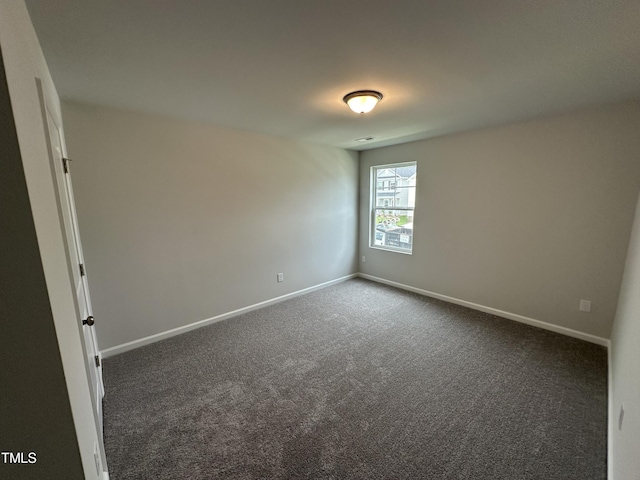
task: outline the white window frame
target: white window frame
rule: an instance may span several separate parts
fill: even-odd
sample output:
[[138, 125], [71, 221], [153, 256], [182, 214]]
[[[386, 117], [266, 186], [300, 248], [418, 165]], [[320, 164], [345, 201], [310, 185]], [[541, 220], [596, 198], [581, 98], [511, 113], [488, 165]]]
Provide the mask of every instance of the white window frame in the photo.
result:
[[[415, 166], [417, 171], [417, 162], [413, 161], [409, 162], [404, 162], [380, 165], [374, 165], [370, 167], [370, 198], [369, 239], [369, 248], [377, 249], [387, 251], [409, 255], [413, 255], [413, 239], [411, 243], [411, 250], [390, 246], [375, 245], [374, 237], [376, 233], [375, 224], [377, 209], [383, 209], [409, 211], [413, 212], [414, 224], [415, 226], [415, 214], [416, 206], [412, 207], [404, 207], [392, 206], [386, 207], [376, 205], [376, 190], [377, 182], [376, 171], [388, 168], [393, 168], [411, 166]], [[417, 180], [416, 185], [412, 188], [417, 189]], [[415, 237], [415, 228], [414, 235]]]

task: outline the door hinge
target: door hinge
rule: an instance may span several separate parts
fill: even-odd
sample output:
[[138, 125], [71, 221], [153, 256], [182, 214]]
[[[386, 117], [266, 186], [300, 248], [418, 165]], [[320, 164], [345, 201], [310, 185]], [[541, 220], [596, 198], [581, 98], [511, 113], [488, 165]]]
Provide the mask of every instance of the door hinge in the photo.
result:
[[100, 359], [98, 355], [97, 355], [94, 357], [95, 361], [96, 367], [100, 367]]
[[72, 160], [64, 157], [62, 158], [63, 164], [64, 173], [69, 173], [68, 162]]
[[85, 276], [85, 271], [84, 266], [83, 264], [79, 264], [80, 275], [83, 276]]

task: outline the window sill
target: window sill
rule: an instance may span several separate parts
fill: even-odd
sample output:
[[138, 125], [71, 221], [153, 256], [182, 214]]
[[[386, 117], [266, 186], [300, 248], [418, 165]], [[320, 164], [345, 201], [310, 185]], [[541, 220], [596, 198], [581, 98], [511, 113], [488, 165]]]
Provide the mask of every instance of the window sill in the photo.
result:
[[369, 248], [378, 250], [385, 251], [407, 255], [412, 255], [412, 251], [408, 251], [403, 249], [397, 249], [389, 247], [385, 247], [374, 245], [369, 245]]

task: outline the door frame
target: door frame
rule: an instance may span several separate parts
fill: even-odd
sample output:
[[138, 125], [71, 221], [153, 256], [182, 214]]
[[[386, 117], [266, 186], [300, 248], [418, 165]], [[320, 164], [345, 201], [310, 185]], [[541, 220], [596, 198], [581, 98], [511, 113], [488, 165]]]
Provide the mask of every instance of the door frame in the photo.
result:
[[[45, 93], [41, 79], [36, 77], [36, 85], [42, 119], [42, 124], [46, 141], [46, 145], [54, 190], [56, 198], [56, 205], [60, 230], [65, 233], [67, 229], [64, 223], [60, 195], [67, 195], [67, 192], [60, 192], [58, 185], [60, 170], [65, 175], [60, 166], [56, 167], [51, 145], [51, 141], [47, 117], [48, 111], [59, 130], [60, 136], [61, 155], [66, 158], [67, 155], [63, 124], [56, 108], [49, 102]], [[89, 392], [93, 392], [90, 369], [94, 367], [89, 364], [79, 304], [75, 292], [75, 285], [71, 285], [73, 293], [73, 301], [75, 312], [75, 322], [81, 345], [85, 370], [85, 376]], [[101, 462], [104, 477], [108, 479], [108, 472], [106, 454], [103, 435], [102, 418], [99, 418], [98, 412], [102, 412], [102, 408], [96, 404], [96, 398], [91, 393], [91, 408], [98, 439], [99, 452], [94, 452], [94, 456], [99, 455]], [[74, 277], [72, 268], [79, 268], [71, 260], [69, 253], [69, 247], [66, 235], [62, 235], [65, 248], [65, 259], [67, 266], [69, 278], [72, 284]], [[94, 334], [93, 339], [97, 355], [101, 358], [96, 339]], [[104, 388], [100, 368], [100, 388], [104, 396]], [[89, 288], [84, 278], [83, 280], [85, 288]], [[62, 183], [66, 185], [67, 179], [62, 178]], [[87, 308], [91, 308], [90, 299]]]

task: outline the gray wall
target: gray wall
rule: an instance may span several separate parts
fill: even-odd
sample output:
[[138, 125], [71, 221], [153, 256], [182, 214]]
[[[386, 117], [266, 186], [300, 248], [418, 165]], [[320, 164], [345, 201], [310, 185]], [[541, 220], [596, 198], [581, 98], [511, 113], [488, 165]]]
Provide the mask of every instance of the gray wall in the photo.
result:
[[0, 319], [2, 326], [0, 343], [0, 452], [36, 452], [36, 463], [24, 465], [6, 464], [0, 458], [0, 478], [20, 479], [25, 478], [84, 478], [73, 420], [40, 254], [5, 75], [4, 64], [0, 55], [0, 136], [2, 173], [0, 177], [0, 277]]
[[[361, 272], [411, 286], [598, 336], [608, 338], [614, 316], [637, 195], [640, 188], [640, 102], [622, 104], [363, 152], [360, 164], [360, 255], [366, 255], [366, 263], [359, 263]], [[371, 165], [417, 160], [418, 168], [414, 252], [411, 256], [373, 249], [368, 246], [369, 173]], [[578, 312], [579, 299], [592, 300], [592, 313]]]
[[[640, 447], [640, 371], [640, 287], [640, 199], [639, 199], [629, 247], [616, 316], [611, 337], [611, 366], [610, 364], [612, 392], [610, 411], [610, 439], [613, 449], [609, 461], [613, 474], [612, 480], [620, 480], [640, 478], [640, 458], [638, 454]], [[617, 425], [622, 404], [625, 410], [622, 429]]]
[[[357, 269], [358, 164], [355, 152], [139, 113], [75, 104], [64, 104], [63, 111], [69, 155], [73, 159], [72, 170], [80, 226], [101, 350], [112, 347], [355, 273]], [[276, 273], [284, 272], [285, 283], [276, 283]]]

